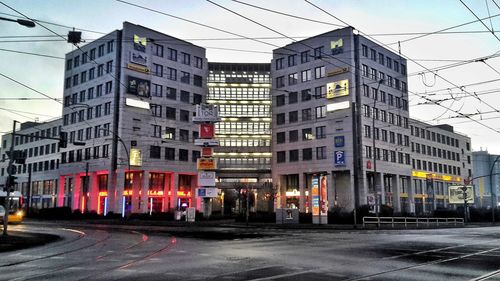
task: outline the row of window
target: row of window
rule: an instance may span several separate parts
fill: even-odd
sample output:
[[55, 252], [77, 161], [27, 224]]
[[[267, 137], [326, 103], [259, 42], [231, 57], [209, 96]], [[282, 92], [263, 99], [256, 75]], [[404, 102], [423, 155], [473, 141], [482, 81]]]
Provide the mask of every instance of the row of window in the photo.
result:
[[199, 138], [199, 132], [197, 131], [193, 131], [192, 134], [192, 138], [191, 140], [189, 136], [191, 131], [183, 129], [179, 129], [178, 139], [176, 136], [176, 129], [171, 127], [167, 127], [163, 130], [161, 126], [159, 125], [151, 125], [152, 127], [152, 137], [155, 137], [159, 138], [163, 137], [165, 139], [174, 140], [178, 140], [186, 142], [194, 142], [194, 140]]
[[104, 69], [104, 64], [99, 64], [97, 67], [97, 76], [96, 75], [96, 67], [93, 67], [87, 70], [83, 71], [79, 74], [75, 74], [71, 77], [67, 77], [65, 80], [65, 89], [68, 89], [72, 87], [76, 86], [80, 84], [84, 84], [85, 82], [94, 80], [97, 77], [103, 77], [104, 73], [105, 70], [107, 75], [108, 74], [113, 72], [113, 62], [112, 60], [107, 62], [105, 67]]
[[[312, 60], [311, 59], [311, 58], [315, 60], [320, 59], [325, 55], [324, 50], [324, 46], [320, 46], [313, 49], [313, 52], [310, 51], [312, 50], [308, 50], [300, 52], [300, 63], [306, 63]], [[298, 54], [287, 55], [287, 66], [289, 67], [296, 66], [298, 63]], [[275, 69], [278, 70], [283, 69], [285, 66], [285, 57], [281, 57], [276, 59], [275, 60]]]
[[429, 161], [416, 159], [412, 159], [412, 168], [414, 169], [426, 171], [443, 173], [448, 174], [457, 175], [461, 175], [461, 171], [460, 167], [444, 164]]
[[[391, 150], [376, 148], [375, 147], [375, 152], [373, 156], [373, 153], [372, 146], [365, 146], [365, 157], [371, 159], [375, 156], [377, 160], [378, 160], [395, 163], [410, 165], [410, 154], [408, 153], [399, 152]], [[379, 153], [382, 151], [382, 154]]]
[[215, 132], [218, 134], [250, 134], [252, 135], [257, 134], [270, 134], [271, 130], [271, 122], [219, 122], [215, 124]]
[[[164, 93], [167, 99], [173, 100], [177, 100], [178, 92], [176, 88], [169, 87], [158, 84], [152, 83], [152, 92], [151, 92], [153, 97], [163, 97]], [[181, 90], [180, 93], [180, 101], [186, 103], [191, 103], [191, 93], [187, 91]], [[193, 101], [192, 103], [196, 104], [200, 104], [202, 101], [202, 96], [199, 94], [193, 93]]]
[[[412, 148], [412, 152], [419, 153], [423, 155], [425, 155], [432, 156], [455, 161], [461, 161], [459, 152], [447, 151], [447, 150], [429, 146], [424, 144], [411, 142], [411, 146]], [[469, 158], [469, 162], [470, 164], [470, 160]]]
[[80, 122], [85, 122], [85, 120], [89, 120], [103, 116], [111, 115], [111, 102], [105, 102], [104, 105], [104, 111], [102, 103], [93, 107], [88, 107], [86, 110], [82, 109], [78, 111], [75, 111], [69, 114], [63, 114], [63, 125], [65, 126], [69, 124], [74, 124]]
[[[16, 136], [15, 139], [15, 145], [21, 145], [25, 143], [30, 143], [35, 141], [42, 140], [46, 137], [48, 138], [53, 137], [58, 137], [58, 133], [60, 130], [60, 126], [53, 126], [55, 127], [44, 129], [39, 129], [39, 131], [30, 134], [25, 136]], [[7, 140], [4, 140], [2, 145], [3, 149], [7, 147]]]
[[218, 167], [221, 169], [226, 168], [234, 168], [238, 166], [248, 169], [250, 167], [254, 169], [270, 169], [271, 162], [271, 158], [267, 157], [260, 157], [256, 158], [248, 157], [242, 158], [238, 157], [230, 158], [223, 157], [221, 158], [217, 158]]
[[[321, 147], [317, 147], [314, 149], [315, 153], [315, 159], [318, 160], [322, 160], [327, 159], [327, 149], [326, 145]], [[313, 160], [313, 148], [306, 148], [302, 149], [302, 161], [309, 161]], [[299, 152], [298, 148], [293, 150], [289, 150], [288, 153], [288, 162], [298, 162], [299, 160]], [[277, 163], [283, 163], [287, 162], [287, 151], [278, 151], [276, 154]]]
[[219, 140], [219, 146], [224, 147], [270, 147], [271, 145], [271, 140], [269, 139], [222, 139], [218, 138]]
[[[313, 136], [313, 132], [312, 128], [305, 128], [301, 130], [302, 135], [301, 138], [302, 141], [307, 141], [315, 139], [321, 139], [326, 138], [326, 126], [317, 126], [319, 127], [315, 127], [315, 133]], [[292, 130], [288, 132], [288, 141], [291, 142], [295, 142], [299, 141], [299, 130]], [[278, 132], [276, 135], [276, 140], [277, 144], [281, 144], [286, 142], [286, 132]]]
[[92, 158], [96, 159], [101, 158], [109, 158], [110, 147], [109, 143], [104, 145], [100, 146], [89, 147], [82, 149], [73, 150], [61, 153], [61, 164], [77, 162], [80, 162], [84, 160], [89, 160]]
[[[312, 108], [306, 108], [301, 110], [301, 121], [307, 121], [312, 120], [313, 117]], [[326, 106], [318, 106], [314, 108], [315, 112], [314, 115], [315, 119], [319, 119], [327, 117], [326, 116]], [[288, 123], [295, 123], [299, 122], [299, 111], [290, 111], [292, 112], [288, 112]], [[276, 124], [279, 125], [285, 124], [286, 120], [286, 113], [278, 113], [280, 114], [276, 114]]]
[[[35, 172], [39, 172], [59, 169], [59, 159], [51, 159], [53, 160], [48, 160], [44, 161], [36, 162], [20, 165], [15, 165], [16, 169], [15, 168], [14, 174], [25, 174], [30, 172], [28, 171]], [[0, 176], [1, 175], [2, 176], [6, 175], [6, 170], [5, 168], [1, 168]]]
[[[432, 194], [432, 190], [431, 189], [427, 190], [427, 183], [423, 180], [417, 179], [413, 179], [414, 184], [413, 185], [414, 194], [427, 194], [431, 195]], [[448, 187], [453, 184], [449, 183], [437, 181], [433, 181], [434, 189], [433, 189], [436, 195], [448, 195]]]
[[78, 141], [89, 140], [93, 138], [97, 138], [109, 136], [111, 134], [110, 127], [110, 123], [104, 123], [106, 124], [95, 125], [97, 126], [79, 129], [74, 131], [70, 131], [69, 134], [68, 141], [71, 142]]
[[[96, 57], [96, 48], [93, 48], [88, 51], [83, 52], [81, 55], [74, 55], [74, 57], [67, 60], [66, 61], [66, 70], [70, 70], [77, 67], [81, 65], [83, 65], [90, 61], [93, 61]], [[106, 44], [102, 44], [97, 47], [97, 57], [101, 57], [104, 56], [105, 52], [105, 47], [107, 47], [106, 49], [107, 53], [109, 53], [113, 52], [114, 48], [114, 40], [109, 40]]]
[[[168, 80], [177, 81], [178, 79], [178, 74], [177, 69], [169, 67], [166, 67], [166, 77]], [[160, 64], [153, 63], [153, 67], [152, 72], [153, 75], [159, 77], [164, 77], [164, 66]], [[179, 80], [181, 83], [190, 84], [191, 82], [191, 73], [184, 71], [180, 71], [180, 75]], [[193, 75], [193, 85], [195, 86], [202, 87], [203, 83], [203, 80], [202, 76], [197, 75]]]
[[[157, 117], [164, 118], [172, 120], [177, 120], [177, 116], [176, 118], [177, 112], [177, 108], [159, 105], [157, 104], [150, 104], [150, 108], [152, 115], [152, 116]], [[178, 120], [184, 122], [189, 122], [190, 111], [181, 109], [179, 109], [179, 118]], [[165, 113], [163, 113], [163, 109], [165, 109]]]
[[107, 83], [97, 85], [96, 87], [92, 87], [86, 90], [82, 90], [78, 93], [74, 93], [70, 95], [65, 96], [64, 99], [63, 106], [66, 107], [83, 103], [87, 100], [91, 100], [100, 97], [104, 94], [111, 94], [113, 87], [113, 82], [111, 81], [105, 82]]
[[[163, 155], [165, 160], [170, 160], [174, 161], [176, 160], [181, 161], [185, 161], [185, 162], [189, 161], [189, 150], [183, 149], [178, 149], [177, 154], [176, 156], [176, 149], [174, 148], [166, 147], [165, 146]], [[150, 146], [150, 153], [149, 157], [152, 159], [161, 159], [162, 157], [162, 147], [158, 146]], [[192, 152], [191, 150], [191, 158], [192, 162], [196, 162], [199, 157], [200, 159], [200, 151], [193, 150]]]
[[[193, 66], [200, 69], [203, 69], [203, 58], [197, 56], [193, 56], [194, 60], [191, 60], [191, 54], [184, 52], [180, 52], [180, 55], [178, 55], [178, 51], [175, 49], [171, 48], [167, 48], [167, 52], [166, 56], [168, 60], [174, 61], [176, 62], [178, 61], [183, 64], [187, 65], [191, 65], [193, 62]], [[152, 43], [154, 44], [151, 44], [152, 54], [159, 57], [164, 57], [164, 46], [156, 43]]]
[[369, 105], [364, 104], [363, 107], [363, 112], [364, 116], [369, 118], [371, 117], [375, 119], [375, 120], [379, 120], [383, 122], [387, 122], [391, 124], [406, 128], [409, 128], [409, 119], [398, 114], [395, 114], [391, 112], [373, 107], [371, 109]]
[[[313, 71], [312, 69], [308, 69], [300, 72], [300, 80], [299, 79], [299, 72], [288, 74], [288, 77], [287, 75], [288, 86], [294, 85], [298, 84], [299, 81], [302, 82], [307, 82], [312, 80], [313, 78]], [[314, 79], [319, 79], [325, 77], [325, 66], [322, 66], [314, 68]], [[285, 76], [278, 76], [280, 77], [276, 77], [276, 83], [275, 87], [280, 88], [285, 86]]]
[[363, 95], [366, 97], [371, 98], [383, 103], [386, 103], [391, 106], [396, 106], [394, 107], [400, 108], [405, 111], [408, 111], [408, 101], [402, 97], [395, 96], [391, 94], [389, 94], [384, 91], [380, 91], [376, 88], [372, 87], [371, 89], [368, 85], [364, 84], [363, 85]]
[[388, 86], [394, 88], [403, 92], [406, 93], [408, 89], [407, 87], [407, 83], [391, 76], [386, 74], [381, 71], [377, 71], [377, 69], [373, 68], [370, 69], [368, 66], [363, 64], [362, 67], [362, 75], [373, 80], [383, 80], [383, 83]]
[[385, 66], [390, 69], [394, 70], [394, 71], [399, 73], [399, 71], [402, 75], [406, 75], [407, 71], [406, 72], [406, 67], [403, 63], [399, 63], [396, 59], [392, 59], [388, 56], [387, 56], [380, 52], [379, 51], [377, 55], [377, 51], [374, 49], [370, 48], [362, 43], [362, 56], [368, 58], [369, 58], [373, 61], [378, 61], [378, 63]]
[[265, 74], [256, 72], [257, 73], [246, 73], [240, 74], [219, 72], [215, 73], [211, 72], [208, 77], [208, 82], [219, 83], [270, 83], [270, 73]]
[[[438, 143], [445, 144], [449, 146], [455, 147], [459, 147], [459, 140], [449, 136], [444, 135], [431, 131], [428, 130], [424, 128], [420, 128], [416, 126], [411, 125], [410, 127], [411, 133], [412, 136], [419, 137], [423, 139], [431, 140]], [[467, 143], [467, 150], [469, 150], [470, 145], [471, 144]]]
[[209, 90], [207, 100], [270, 100], [269, 88], [246, 88], [240, 87], [236, 88], [226, 87], [209, 87]]
[[218, 106], [219, 112], [220, 117], [269, 117], [271, 112], [271, 105], [256, 105], [236, 104], [228, 105], [222, 104]]
[[410, 146], [409, 137], [400, 133], [397, 133], [383, 129], [375, 128], [375, 131], [372, 131], [372, 127], [368, 125], [364, 125], [364, 137], [368, 138], [372, 138], [372, 135], [376, 140], [380, 140], [394, 144], [401, 145], [408, 147]]

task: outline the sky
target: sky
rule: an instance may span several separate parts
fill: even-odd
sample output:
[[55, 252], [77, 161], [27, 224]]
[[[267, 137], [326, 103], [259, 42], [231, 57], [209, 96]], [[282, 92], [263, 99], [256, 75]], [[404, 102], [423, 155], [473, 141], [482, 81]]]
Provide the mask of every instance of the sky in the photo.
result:
[[[234, 1], [212, 0], [211, 1], [297, 40], [326, 32], [347, 24], [354, 27], [360, 34], [365, 34], [397, 51], [408, 59], [410, 117], [435, 124], [450, 124], [459, 132], [471, 137], [473, 151], [486, 150], [500, 155], [500, 100], [497, 96], [500, 91], [500, 32], [496, 32], [500, 27], [500, 0], [475, 1], [471, 0], [308, 0], [332, 15], [329, 15], [303, 0], [277, 0], [271, 1], [249, 0]], [[0, 133], [12, 130], [12, 120], [41, 122], [61, 116], [61, 104], [41, 94], [57, 99], [62, 99], [64, 76], [64, 54], [76, 48], [50, 32], [66, 36], [71, 29], [82, 30], [82, 38], [88, 42], [121, 27], [124, 21], [135, 23], [193, 43], [206, 48], [208, 60], [212, 62], [270, 62], [274, 47], [197, 25], [171, 16], [178, 17], [248, 37], [255, 37], [278, 46], [283, 46], [293, 41], [213, 4], [203, 0], [171, 0], [155, 1], [123, 0], [150, 9], [145, 10], [120, 1], [80, 0], [26, 0], [20, 1], [0, 0], [0, 16], [11, 19], [24, 18], [19, 12], [42, 23], [34, 28], [27, 28], [10, 21], [0, 21]], [[316, 22], [288, 17], [246, 5], [241, 2], [274, 11], [290, 14], [320, 22]], [[420, 33], [428, 35], [415, 39]], [[437, 32], [451, 27], [457, 27], [441, 32]]]

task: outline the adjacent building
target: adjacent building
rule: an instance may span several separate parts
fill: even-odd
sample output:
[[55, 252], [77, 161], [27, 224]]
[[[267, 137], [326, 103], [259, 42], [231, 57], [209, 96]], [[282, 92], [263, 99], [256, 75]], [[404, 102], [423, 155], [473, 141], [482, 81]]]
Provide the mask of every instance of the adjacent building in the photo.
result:
[[482, 150], [480, 151], [476, 151], [472, 153], [473, 173], [473, 182], [475, 189], [476, 205], [487, 208], [491, 208], [491, 206], [498, 206], [498, 198], [500, 182], [500, 165], [499, 163], [500, 155], [494, 155]]

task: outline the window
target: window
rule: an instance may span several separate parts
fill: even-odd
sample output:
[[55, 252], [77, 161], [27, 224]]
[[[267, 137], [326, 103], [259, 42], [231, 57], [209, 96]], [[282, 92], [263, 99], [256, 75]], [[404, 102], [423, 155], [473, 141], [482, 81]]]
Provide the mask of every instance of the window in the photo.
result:
[[289, 55], [288, 58], [288, 65], [289, 67], [297, 65], [296, 64], [296, 59], [297, 55]]
[[298, 93], [296, 92], [290, 92], [288, 97], [289, 103], [289, 104], [293, 104], [298, 102]]
[[176, 139], [175, 134], [176, 133], [175, 128], [166, 127], [165, 129], [165, 133], [166, 139], [174, 140]]
[[374, 61], [376, 61], [377, 57], [377, 55], [376, 50], [372, 49], [370, 49], [370, 59]]
[[166, 118], [168, 119], [175, 120], [176, 118], [176, 110], [175, 108], [167, 107], [166, 108]]
[[306, 51], [301, 52], [301, 63], [305, 63], [309, 61], [310, 53], [310, 51], [308, 50]]
[[89, 70], [88, 75], [88, 79], [89, 81], [95, 79], [95, 67], [94, 67], [90, 69]]
[[394, 105], [394, 96], [392, 94], [388, 94], [388, 104], [392, 106]]
[[161, 157], [161, 150], [160, 146], [150, 146], [150, 158], [155, 159], [160, 159]]
[[312, 160], [312, 148], [306, 148], [302, 150], [302, 159], [303, 161], [307, 161]]
[[94, 98], [94, 88], [92, 87], [93, 88], [89, 88], [87, 91], [87, 100], [90, 100]]
[[316, 119], [325, 118], [326, 116], [326, 106], [319, 106], [315, 108], [316, 118]]
[[370, 117], [370, 111], [371, 113], [370, 109], [370, 106], [366, 105], [363, 105], [363, 110], [365, 118], [366, 117]]
[[111, 114], [111, 102], [106, 102], [108, 103], [105, 103], [104, 111], [104, 115], [107, 115]]
[[180, 141], [189, 142], [189, 130], [180, 129], [179, 132], [179, 137]]
[[373, 68], [372, 67], [370, 74], [370, 78], [374, 80], [376, 80], [378, 76], [377, 75], [377, 70]]
[[189, 84], [190, 82], [190, 73], [188, 72], [181, 71], [181, 76], [180, 80], [182, 84], [183, 83]]
[[79, 81], [78, 78], [78, 74], [77, 74], [73, 76], [73, 86], [74, 86], [78, 85]]
[[202, 77], [198, 75], [193, 75], [193, 85], [198, 87], [202, 87]]
[[314, 139], [313, 135], [312, 134], [312, 129], [310, 128], [304, 128], [306, 129], [302, 129], [302, 140], [305, 141]]
[[362, 44], [362, 56], [367, 57], [368, 57], [368, 47], [366, 45]]
[[284, 81], [284, 76], [279, 76], [281, 77], [277, 77], [276, 80], [276, 88], [280, 88], [285, 86]]
[[152, 51], [153, 55], [161, 57], [163, 57], [163, 53], [164, 49], [162, 45], [157, 44], [153, 43], [152, 48], [153, 50]]
[[322, 57], [324, 47], [323, 46], [319, 46], [321, 47], [314, 48], [314, 58], [317, 59], [321, 59]]
[[278, 95], [280, 96], [276, 96], [276, 105], [277, 107], [285, 105], [285, 95]]
[[98, 49], [98, 57], [100, 57], [104, 55], [104, 49], [105, 45], [103, 44], [99, 46]]
[[195, 61], [194, 64], [195, 67], [201, 69], [203, 69], [203, 59], [200, 57], [194, 56]]
[[94, 48], [90, 50], [90, 56], [89, 54], [90, 60], [94, 60], [96, 56], [96, 49]]
[[177, 80], [177, 70], [173, 68], [168, 67], [167, 69], [168, 73], [167, 79], [175, 81]]
[[180, 101], [186, 103], [190, 103], [190, 93], [186, 91], [182, 91], [181, 89], [180, 96]]
[[152, 96], [157, 97], [162, 97], [162, 92], [163, 88], [162, 85], [152, 83]]
[[81, 72], [80, 77], [80, 83], [85, 83], [87, 78], [87, 73], [88, 72], [85, 71]]
[[181, 63], [186, 65], [190, 65], [190, 54], [189, 54], [182, 52], [181, 53]]
[[96, 118], [101, 117], [102, 113], [102, 105], [97, 105], [95, 108], [95, 116]]
[[150, 108], [152, 115], [153, 116], [158, 117], [162, 117], [162, 106], [160, 105], [154, 104], [150, 104]]
[[106, 73], [111, 73], [113, 70], [113, 61], [108, 61], [106, 64]]
[[276, 134], [277, 144], [285, 143], [286, 141], [286, 139], [285, 132], [279, 132]]
[[315, 79], [319, 79], [325, 77], [325, 66], [320, 66], [322, 67], [316, 67], [315, 70]]
[[114, 40], [111, 40], [107, 42], [107, 53], [109, 53], [113, 52], [114, 42]]
[[388, 57], [386, 59], [386, 65], [388, 68], [392, 68], [392, 59]]
[[276, 70], [284, 69], [283, 68], [283, 60], [285, 59], [281, 58], [279, 58], [275, 60], [275, 64]]
[[301, 72], [301, 74], [302, 82], [306, 82], [311, 80], [312, 76], [312, 72], [309, 68], [308, 70], [305, 70]]
[[297, 162], [299, 159], [299, 155], [298, 150], [290, 150], [289, 153], [289, 161], [292, 162]]
[[293, 130], [289, 132], [289, 142], [297, 142], [298, 140], [298, 130]]
[[286, 156], [285, 151], [278, 151], [277, 154], [277, 163], [282, 163], [286, 162]]
[[384, 65], [385, 63], [385, 58], [383, 54], [381, 53], [379, 53], [378, 56], [378, 60], [379, 64]]
[[305, 108], [307, 109], [302, 109], [302, 121], [307, 121], [312, 119], [312, 112], [310, 108]]
[[372, 147], [370, 146], [365, 146], [365, 157], [368, 158], [372, 158]]
[[327, 158], [326, 147], [327, 146], [323, 146], [321, 147], [317, 147], [316, 150], [316, 159], [319, 160], [325, 159]]
[[301, 100], [303, 101], [307, 101], [311, 100], [311, 91], [310, 89], [306, 89], [301, 91]]
[[280, 125], [285, 123], [285, 113], [279, 113], [281, 114], [277, 114], [276, 117], [276, 121], [277, 125]]
[[387, 142], [388, 138], [387, 140], [387, 130], [383, 129], [381, 130], [382, 136], [382, 141]]
[[167, 148], [169, 147], [165, 148], [165, 159], [168, 160], [175, 160], [175, 149], [173, 148]]
[[288, 85], [293, 85], [297, 84], [298, 80], [298, 73], [293, 73], [288, 75]]
[[163, 65], [158, 64], [154, 63], [153, 64], [153, 75], [160, 77], [163, 77]]
[[176, 100], [176, 90], [175, 88], [167, 87], [166, 90], [166, 97], [167, 99]]
[[364, 125], [364, 136], [368, 138], [371, 138], [371, 127], [368, 125]]
[[179, 149], [179, 161], [188, 161], [188, 150], [183, 149]]
[[363, 64], [362, 67], [362, 76], [367, 77], [369, 76], [369, 70], [368, 66]]
[[105, 94], [110, 94], [112, 91], [112, 81], [108, 81], [107, 83], [106, 81], [105, 88]]
[[170, 48], [168, 48], [168, 54], [167, 58], [170, 60], [175, 61], [177, 61], [177, 50]]
[[319, 87], [315, 87], [315, 98], [318, 99], [325, 97], [326, 97], [326, 88], [325, 86], [321, 86]]
[[193, 93], [193, 103], [196, 104], [201, 104], [202, 102], [202, 96], [199, 94], [197, 94]]
[[326, 138], [326, 126], [320, 126], [315, 128], [316, 132], [315, 137], [317, 139], [321, 139]]

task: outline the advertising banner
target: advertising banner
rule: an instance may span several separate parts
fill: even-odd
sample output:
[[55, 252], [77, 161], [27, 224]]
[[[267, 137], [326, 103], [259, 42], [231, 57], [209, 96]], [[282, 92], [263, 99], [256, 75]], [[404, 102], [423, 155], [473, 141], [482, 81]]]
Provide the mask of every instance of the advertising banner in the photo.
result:
[[218, 122], [219, 120], [218, 109], [217, 107], [213, 105], [199, 104], [200, 105], [196, 105], [196, 116], [193, 117], [193, 122]]
[[135, 51], [131, 51], [130, 54], [130, 62], [136, 64], [146, 66], [148, 66], [148, 58], [146, 54], [144, 53], [139, 52]]
[[216, 178], [216, 176], [214, 171], [199, 171], [198, 174], [198, 186], [212, 187], [216, 186], [215, 176]]
[[197, 169], [200, 170], [213, 170], [217, 169], [217, 163], [215, 159], [213, 158], [198, 158], [197, 161]]
[[345, 152], [343, 151], [335, 151], [334, 154], [334, 165], [337, 166], [345, 166]]
[[[459, 185], [454, 185], [456, 186], [449, 186], [448, 190], [449, 192], [449, 204], [464, 204], [464, 196], [463, 185], [457, 186]], [[467, 203], [470, 204], [474, 204], [474, 191], [473, 186], [468, 185], [470, 186], [466, 186]]]
[[202, 123], [204, 124], [200, 124], [199, 132], [200, 134], [200, 138], [205, 139], [212, 139], [214, 136], [214, 124], [212, 123]]
[[320, 176], [319, 188], [320, 194], [320, 215], [323, 216], [327, 217], [328, 213], [328, 207], [327, 188], [327, 176], [325, 175], [321, 175], [323, 176]]
[[134, 35], [133, 42], [134, 40], [134, 49], [141, 52], [145, 52], [146, 51], [147, 39], [146, 37], [139, 37], [138, 35]]
[[343, 51], [343, 39], [341, 38], [335, 41], [331, 41], [330, 48], [331, 46], [331, 51], [332, 55], [334, 55], [341, 54]]
[[214, 146], [219, 146], [219, 140], [215, 139], [195, 139], [194, 145], [195, 144], [197, 146], [209, 146], [207, 147]]
[[150, 97], [150, 81], [130, 76], [128, 78], [128, 93], [139, 96], [140, 97]]
[[201, 156], [204, 157], [212, 157], [213, 155], [213, 148], [209, 147], [203, 147], [201, 152]]
[[330, 99], [343, 96], [348, 96], [349, 94], [349, 82], [346, 78], [345, 80], [335, 81], [337, 82], [332, 82], [327, 84], [327, 96], [326, 94], [327, 99]]
[[319, 177], [315, 175], [312, 178], [312, 190], [311, 188], [312, 196], [312, 212], [313, 216], [319, 216], [320, 209], [319, 205]]
[[345, 139], [344, 136], [336, 136], [335, 135], [334, 140], [335, 147], [344, 147], [345, 143]]
[[129, 162], [131, 166], [142, 166], [142, 161], [141, 150], [136, 148], [131, 148], [130, 151], [130, 157]]
[[218, 189], [216, 188], [198, 188], [197, 187], [196, 192], [197, 197], [206, 198], [213, 198], [218, 197]]

